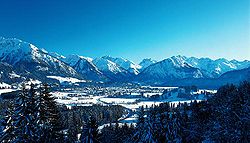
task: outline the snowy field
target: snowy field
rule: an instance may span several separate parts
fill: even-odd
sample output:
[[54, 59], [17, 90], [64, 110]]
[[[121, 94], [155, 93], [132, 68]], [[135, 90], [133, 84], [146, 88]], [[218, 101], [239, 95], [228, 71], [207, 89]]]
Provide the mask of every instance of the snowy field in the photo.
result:
[[[165, 96], [161, 94], [163, 93], [158, 92], [154, 92], [154, 88], [151, 92], [144, 92], [142, 97], [140, 92], [131, 92], [128, 94], [123, 95], [114, 97], [109, 96], [113, 94], [109, 91], [113, 91], [112, 87], [111, 89], [108, 90], [109, 94], [100, 94], [103, 96], [96, 96], [93, 94], [89, 94], [91, 93], [95, 93], [96, 91], [92, 89], [89, 90], [83, 90], [79, 91], [70, 89], [64, 89], [64, 91], [62, 91], [52, 92], [52, 94], [56, 99], [57, 103], [63, 104], [70, 108], [73, 106], [92, 106], [93, 104], [97, 104], [106, 106], [113, 105], [120, 105], [124, 107], [125, 107], [128, 112], [121, 117], [118, 121], [119, 126], [123, 126], [125, 123], [130, 126], [131, 124], [136, 125], [137, 120], [137, 116], [136, 112], [132, 112], [132, 111], [136, 111], [142, 106], [144, 106], [144, 108], [148, 108], [155, 105], [158, 105], [165, 102], [169, 102], [171, 106], [175, 107], [180, 103], [185, 103], [183, 102], [189, 103], [195, 100], [189, 100], [182, 98], [178, 98], [178, 92], [172, 92], [170, 96], [161, 100], [154, 100], [149, 98], [154, 95]], [[197, 99], [197, 102], [204, 100], [204, 90], [199, 91], [191, 93], [197, 95], [199, 95]], [[110, 124], [105, 124], [98, 127], [99, 131], [100, 131], [106, 126], [110, 126]], [[115, 126], [115, 123], [111, 123], [112, 126]], [[116, 90], [113, 92], [116, 93]], [[150, 97], [148, 98], [144, 98], [146, 97]], [[92, 90], [92, 92], [88, 92], [91, 91]]]
[[132, 104], [136, 102], [136, 100], [140, 99], [138, 98], [139, 99], [135, 98], [131, 99], [125, 98], [100, 98], [100, 102], [101, 101], [108, 104]]
[[52, 95], [55, 97], [57, 102], [61, 104], [64, 104], [68, 106], [92, 106], [94, 104], [101, 104], [103, 103], [98, 100], [98, 99], [104, 96], [99, 96], [87, 95], [87, 93], [83, 92], [76, 92], [78, 93], [72, 92], [52, 92]]
[[66, 82], [73, 83], [86, 82], [85, 80], [80, 80], [76, 78], [68, 77], [53, 76], [46, 76], [49, 78], [58, 80], [60, 83]]
[[[94, 104], [107, 105], [120, 105], [131, 110], [135, 110], [142, 106], [146, 107], [150, 107], [154, 105], [158, 105], [165, 102], [169, 102], [173, 106], [177, 106], [179, 102], [182, 103], [186, 102], [189, 103], [195, 99], [198, 101], [205, 100], [206, 98], [205, 93], [216, 93], [216, 90], [210, 90], [202, 89], [195, 92], [191, 92], [190, 95], [194, 95], [194, 99], [186, 98], [179, 98], [178, 94], [184, 90], [172, 90], [178, 87], [157, 87], [146, 86], [139, 88], [135, 88], [129, 89], [121, 87], [94, 88], [88, 88], [76, 90], [72, 89], [63, 89], [64, 91], [51, 92], [56, 99], [57, 103], [64, 104], [69, 107], [72, 106], [90, 106]], [[170, 90], [165, 94], [161, 93], [166, 89]], [[119, 93], [122, 95], [115, 95]], [[153, 96], [157, 94], [159, 96]]]
[[202, 92], [205, 92], [214, 93], [212, 94], [217, 93], [217, 90], [209, 90], [205, 89], [201, 89], [196, 92], [192, 92], [191, 94], [202, 94]]
[[[99, 96], [87, 95], [87, 93], [82, 92], [77, 93], [73, 92], [52, 92], [52, 95], [55, 97], [57, 102], [61, 104], [64, 104], [68, 106], [90, 106], [94, 104], [109, 105], [120, 105], [125, 107], [129, 109], [135, 110], [139, 108], [140, 106], [149, 107], [153, 106], [154, 105], [158, 105], [165, 102], [170, 102], [170, 104], [172, 104], [176, 106], [179, 102], [182, 103], [186, 102], [189, 103], [195, 100], [187, 100], [182, 98], [178, 98], [175, 96], [171, 96], [171, 98], [162, 100], [160, 101], [146, 101], [142, 100], [139, 98], [109, 98], [106, 96]], [[70, 96], [74, 95], [73, 96], [73, 97]]]
[[175, 89], [179, 87], [168, 87], [154, 86], [140, 86], [143, 88], [157, 89]]
[[154, 95], [161, 95], [163, 94], [158, 92], [152, 93], [147, 93], [147, 92], [143, 94], [143, 96], [148, 97], [150, 97]]
[[[150, 107], [154, 105], [158, 105], [165, 102], [168, 102], [174, 106], [176, 106], [180, 103], [184, 103], [185, 102], [190, 103], [191, 101], [195, 101], [193, 100], [184, 100], [183, 98], [181, 102], [181, 100], [179, 101], [164, 100], [160, 101], [142, 101], [134, 104], [118, 103], [116, 104], [119, 105], [120, 105], [133, 110], [135, 111], [137, 109], [142, 106], [146, 107]], [[201, 101], [202, 100], [197, 100], [197, 102]]]
[[[11, 85], [8, 84], [3, 82], [0, 82], [0, 95], [3, 93], [8, 93], [14, 91], [18, 90], [16, 89], [11, 89]], [[3, 88], [5, 89], [2, 89]]]
[[119, 122], [124, 123], [136, 123], [138, 116], [137, 114], [133, 114], [133, 115], [129, 117], [119, 121]]
[[15, 89], [0, 89], [0, 95], [3, 93], [7, 93], [12, 92], [17, 90]]

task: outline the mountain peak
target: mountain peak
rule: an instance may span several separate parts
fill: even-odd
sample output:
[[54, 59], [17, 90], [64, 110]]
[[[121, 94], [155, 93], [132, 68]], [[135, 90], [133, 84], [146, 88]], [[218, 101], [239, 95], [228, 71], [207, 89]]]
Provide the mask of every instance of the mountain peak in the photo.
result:
[[109, 55], [104, 55], [106, 56], [102, 56], [101, 58], [108, 59], [113, 58], [113, 57]]
[[60, 60], [62, 60], [66, 58], [66, 57], [55, 52], [47, 52], [46, 50], [42, 49], [40, 50], [45, 53], [50, 55], [51, 56]]
[[157, 62], [158, 61], [151, 59], [153, 58], [146, 58], [142, 60], [139, 64], [141, 67], [141, 71], [148, 67], [149, 66]]
[[173, 56], [167, 59], [170, 59], [166, 61], [171, 61], [172, 64], [177, 67], [192, 66], [190, 65], [186, 62], [186, 58], [187, 59], [185, 56], [181, 56], [180, 55], [176, 56]]
[[5, 62], [12, 66], [15, 70], [19, 72], [19, 74], [26, 76], [30, 78], [36, 78], [41, 80], [45, 80], [47, 75], [48, 76], [50, 75], [65, 76], [80, 77], [76, 71], [71, 67], [60, 61], [61, 60], [52, 56], [46, 51], [38, 48], [32, 44], [15, 38], [1, 38], [0, 43], [0, 62]]
[[[2, 52], [11, 52], [15, 50], [19, 50], [19, 52], [29, 52], [34, 51], [32, 50], [38, 51], [38, 48], [32, 44], [29, 43], [16, 38], [2, 38], [4, 37], [0, 38], [0, 47]], [[3, 51], [4, 50], [6, 51]]]
[[0, 41], [0, 57], [1, 61], [5, 62], [9, 62], [11, 64], [15, 64], [21, 60], [26, 58], [29, 59], [35, 59], [38, 55], [39, 57], [39, 49], [35, 46], [34, 45], [16, 38], [2, 38]]
[[104, 57], [100, 57], [102, 58], [110, 61], [116, 64], [122, 68], [126, 70], [135, 75], [139, 74], [139, 70], [141, 67], [140, 65], [136, 64], [133, 62], [127, 59], [121, 57], [117, 58], [116, 58], [109, 56], [102, 56]]
[[79, 56], [80, 58], [88, 61], [91, 62], [93, 61], [93, 59], [89, 57]]

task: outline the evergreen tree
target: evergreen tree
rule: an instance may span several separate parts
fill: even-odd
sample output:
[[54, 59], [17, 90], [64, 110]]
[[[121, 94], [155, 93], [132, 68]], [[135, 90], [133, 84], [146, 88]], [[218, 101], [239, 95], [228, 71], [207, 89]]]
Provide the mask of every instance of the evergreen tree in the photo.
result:
[[29, 105], [32, 99], [31, 98], [31, 94], [30, 96], [28, 90], [23, 87], [23, 89], [21, 93], [18, 96], [16, 100], [14, 112], [14, 124], [13, 122], [14, 130], [15, 137], [13, 141], [14, 142], [25, 142], [23, 143], [35, 142], [35, 131], [34, 133], [35, 127], [34, 120], [34, 116], [31, 112], [32, 109], [31, 108]]
[[72, 111], [69, 117], [69, 118], [68, 122], [69, 121], [68, 136], [68, 140], [71, 142], [75, 142], [79, 139], [77, 137], [78, 133], [77, 124], [76, 118], [75, 111]]
[[239, 87], [238, 87], [234, 85], [227, 85], [222, 87], [218, 89], [217, 93], [213, 99], [212, 97], [209, 101], [211, 105], [210, 106], [212, 109], [212, 118], [213, 120], [209, 122], [210, 129], [206, 132], [210, 138], [215, 141], [219, 140], [225, 142], [249, 142], [250, 138], [250, 132], [249, 134], [250, 124], [250, 116], [249, 111], [250, 103], [249, 99], [250, 95], [250, 83], [248, 82], [245, 82], [241, 83]]
[[237, 118], [239, 122], [239, 124], [238, 128], [240, 133], [241, 133], [238, 139], [239, 140], [242, 142], [248, 142], [250, 139], [250, 131], [249, 133], [250, 125], [250, 83], [245, 81], [243, 82], [242, 82], [239, 88], [239, 97], [238, 95], [240, 105], [238, 107], [240, 108], [235, 109], [235, 113], [234, 113]]
[[37, 127], [36, 129], [36, 133], [38, 137], [36, 141], [39, 142], [45, 142], [46, 136], [45, 136], [47, 127], [48, 125], [48, 121], [46, 114], [47, 114], [45, 101], [44, 94], [42, 94], [42, 90], [43, 90], [41, 86], [39, 90], [38, 94], [39, 93], [36, 98], [36, 107], [37, 111], [36, 118]]
[[23, 84], [23, 89], [18, 95], [16, 99], [13, 113], [11, 109], [6, 110], [5, 118], [1, 122], [4, 127], [3, 131], [1, 134], [1, 142], [58, 142], [62, 142], [63, 138], [61, 131], [61, 126], [59, 121], [60, 117], [60, 113], [57, 105], [53, 97], [49, 92], [49, 88], [47, 84], [43, 85], [40, 90], [40, 92], [36, 92], [38, 91], [32, 83], [29, 90]]
[[132, 138], [128, 139], [129, 141], [127, 142], [138, 142], [142, 136], [144, 131], [145, 123], [145, 116], [144, 118], [145, 114], [145, 111], [143, 106], [142, 105], [139, 109], [138, 113], [137, 113], [138, 115], [137, 120], [136, 131], [133, 136]]
[[0, 134], [0, 142], [4, 143], [11, 142], [15, 136], [13, 132], [14, 131], [13, 122], [13, 106], [10, 104], [5, 110], [3, 118], [1, 120], [1, 126], [4, 127], [0, 130], [2, 131]]
[[90, 117], [85, 125], [84, 124], [83, 130], [81, 136], [81, 142], [84, 143], [96, 143], [100, 142], [98, 140], [98, 126], [95, 118], [91, 116]]
[[154, 143], [158, 142], [156, 138], [157, 134], [156, 136], [157, 132], [156, 133], [154, 129], [155, 129], [155, 116], [151, 114], [152, 115], [148, 114], [147, 113], [147, 117], [145, 119], [145, 124], [142, 136], [141, 137], [139, 142], [145, 142]]
[[44, 122], [44, 134], [45, 142], [59, 142], [64, 139], [63, 138], [61, 131], [60, 118], [60, 113], [58, 109], [58, 107], [54, 98], [50, 93], [48, 84], [44, 84], [42, 88], [41, 95], [43, 99], [45, 107], [45, 111], [46, 111], [42, 117], [44, 121], [41, 122]]
[[30, 121], [33, 126], [31, 129], [32, 129], [32, 130], [34, 141], [37, 141], [39, 137], [39, 134], [37, 134], [37, 128], [38, 126], [36, 121], [37, 119], [38, 109], [37, 111], [36, 99], [38, 95], [36, 91], [35, 86], [36, 85], [32, 84], [30, 85], [30, 89], [28, 89], [28, 100], [29, 98], [27, 106], [28, 110], [28, 114], [30, 114], [31, 119]]

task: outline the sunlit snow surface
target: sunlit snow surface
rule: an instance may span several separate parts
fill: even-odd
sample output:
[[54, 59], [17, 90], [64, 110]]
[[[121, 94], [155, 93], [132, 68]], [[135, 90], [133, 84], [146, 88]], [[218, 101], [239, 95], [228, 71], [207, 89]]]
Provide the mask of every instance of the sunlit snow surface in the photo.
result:
[[145, 88], [156, 89], [154, 88], [161, 89], [175, 89], [179, 87], [168, 87], [154, 86], [142, 86], [140, 87]]
[[16, 90], [14, 89], [0, 89], [0, 95], [3, 93], [8, 93]]
[[[107, 105], [120, 105], [125, 107], [129, 109], [135, 110], [139, 108], [141, 106], [147, 107], [151, 107], [153, 105], [159, 105], [160, 103], [169, 102], [174, 106], [176, 106], [179, 102], [182, 103], [186, 102], [189, 103], [195, 100], [188, 100], [183, 98], [179, 98], [177, 97], [178, 93], [172, 93], [171, 96], [166, 99], [158, 100], [154, 101], [147, 98], [141, 98], [140, 93], [138, 93], [134, 92], [130, 93], [133, 97], [124, 97], [120, 96], [116, 97], [108, 97], [108, 95], [96, 96], [92, 94], [82, 91], [66, 91], [62, 92], [52, 92], [52, 93], [56, 99], [57, 102], [63, 104], [67, 105], [68, 107], [73, 106], [90, 106], [94, 104]], [[208, 91], [213, 93], [217, 91], [207, 90], [198, 90], [197, 92], [193, 92], [190, 94], [196, 94], [200, 95], [195, 99], [198, 101], [204, 100], [204, 96], [201, 91]], [[162, 95], [162, 93], [155, 92], [151, 93], [149, 92], [144, 93], [144, 97], [149, 97], [153, 95]], [[161, 87], [164, 89], [172, 89], [177, 87]]]
[[[95, 89], [87, 90], [82, 90], [64, 89], [64, 91], [60, 91], [52, 92], [52, 94], [56, 99], [57, 103], [63, 104], [70, 108], [73, 106], [92, 106], [93, 104], [97, 104], [105, 106], [114, 105], [120, 105], [126, 108], [127, 113], [122, 116], [117, 120], [120, 127], [126, 123], [127, 125], [131, 125], [131, 124], [135, 126], [137, 121], [137, 112], [133, 112], [131, 111], [136, 111], [142, 106], [144, 106], [144, 108], [148, 108], [154, 105], [158, 105], [165, 102], [169, 102], [171, 106], [175, 107], [180, 103], [185, 103], [183, 102], [189, 103], [195, 100], [188, 100], [183, 98], [179, 98], [177, 97], [178, 93], [176, 92], [171, 93], [171, 94], [172, 95], [165, 99], [159, 100], [154, 100], [150, 98], [151, 96], [156, 95], [162, 96], [162, 93], [158, 92], [156, 92], [156, 88], [161, 89], [157, 91], [164, 91], [164, 89], [174, 89], [178, 87], [142, 87], [145, 88], [150, 88], [149, 92], [144, 92], [144, 97], [142, 97], [140, 92], [134, 89], [132, 89], [133, 91], [128, 94], [116, 96], [111, 97], [112, 93], [109, 92], [112, 91], [117, 88], [110, 88], [110, 87], [103, 90], [109, 90], [108, 94], [99, 94], [102, 96], [96, 96], [90, 93], [96, 92], [95, 91]], [[199, 90], [195, 92], [190, 93], [196, 95], [198, 94], [197, 102], [204, 100], [204, 94], [203, 96], [204, 91], [210, 92], [213, 93], [217, 91], [207, 90]], [[111, 126], [109, 125], [115, 126], [115, 122], [110, 124], [105, 124], [98, 127], [100, 133], [102, 129], [106, 126]], [[121, 92], [122, 91], [126, 89], [121, 87], [120, 87], [116, 89]]]
[[[142, 106], [147, 107], [145, 106], [150, 107], [154, 105], [158, 105], [165, 102], [168, 102], [174, 106], [178, 105], [179, 102], [182, 103], [186, 102], [189, 103], [192, 101], [195, 101], [193, 100], [188, 100], [182, 99], [182, 101], [173, 101], [169, 100], [155, 101], [143, 101], [136, 103], [132, 104], [128, 103], [115, 103], [117, 104], [133, 110], [135, 110]], [[119, 99], [116, 100], [122, 101], [123, 99], [121, 98]], [[114, 101], [112, 100], [109, 102], [114, 103]], [[198, 102], [202, 100], [197, 100]]]
[[0, 88], [10, 88], [12, 86], [8, 84], [3, 82], [0, 82]]
[[114, 104], [132, 104], [136, 102], [137, 98], [130, 99], [124, 98], [100, 98], [100, 102], [101, 101], [105, 103]]
[[80, 80], [76, 78], [68, 77], [53, 76], [46, 76], [49, 78], [55, 79], [59, 81], [60, 83], [65, 82], [75, 83], [80, 82], [87, 82], [84, 80]]
[[16, 90], [14, 89], [10, 89], [11, 87], [12, 86], [8, 84], [3, 82], [0, 82], [0, 88], [6, 88], [4, 89], [0, 89], [0, 95], [3, 93], [8, 93], [11, 92]]
[[[73, 106], [90, 106], [94, 104], [103, 104], [99, 101], [97, 100], [102, 97], [104, 96], [99, 96], [87, 95], [86, 93], [82, 92], [52, 92], [52, 94], [56, 99], [56, 100], [58, 103], [67, 105], [68, 107]], [[74, 95], [74, 97], [68, 96], [70, 95]]]

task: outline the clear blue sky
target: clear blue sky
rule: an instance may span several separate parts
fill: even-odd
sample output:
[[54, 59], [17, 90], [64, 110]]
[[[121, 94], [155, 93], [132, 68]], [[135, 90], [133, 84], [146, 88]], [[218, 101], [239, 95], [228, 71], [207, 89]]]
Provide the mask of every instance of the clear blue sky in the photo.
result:
[[0, 11], [0, 36], [7, 37], [15, 37], [32, 43], [51, 52], [57, 52], [64, 55], [75, 54], [92, 57], [97, 57], [105, 55], [109, 55], [117, 57], [124, 57], [137, 62], [144, 58], [151, 58], [159, 60], [175, 55], [180, 55], [202, 57], [237, 59], [241, 60], [246, 59], [250, 60], [250, 0], [97, 0], [1, 0]]

